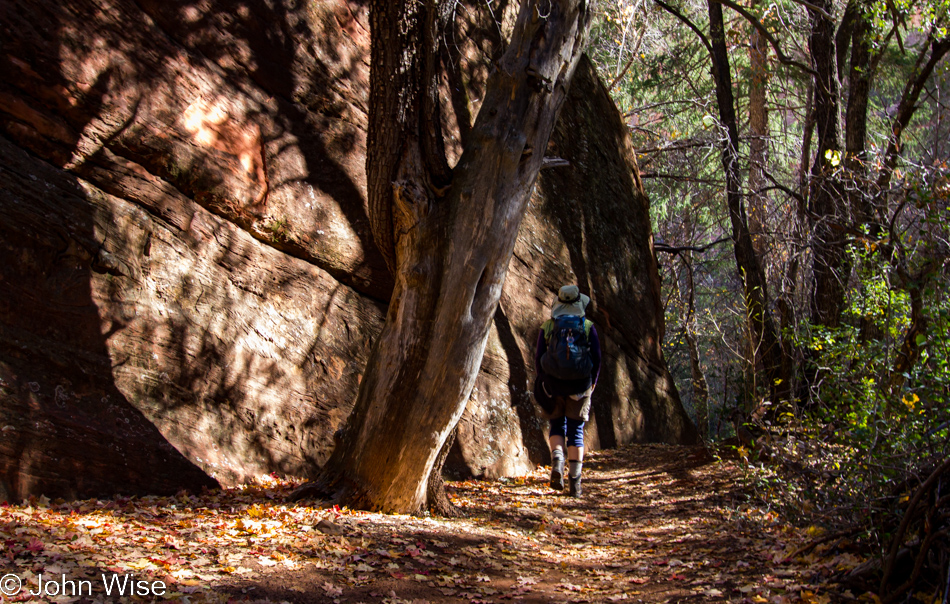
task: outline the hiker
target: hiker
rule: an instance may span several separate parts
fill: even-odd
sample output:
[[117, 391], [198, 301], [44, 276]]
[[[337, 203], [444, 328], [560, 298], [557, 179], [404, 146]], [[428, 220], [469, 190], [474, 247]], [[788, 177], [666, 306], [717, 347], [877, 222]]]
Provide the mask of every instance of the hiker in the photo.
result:
[[589, 297], [581, 293], [576, 285], [565, 285], [559, 289], [558, 297], [551, 310], [551, 318], [542, 325], [538, 338], [535, 361], [537, 375], [534, 388], [535, 398], [542, 410], [542, 415], [550, 420], [549, 441], [552, 459], [550, 487], [563, 492], [564, 481], [565, 443], [567, 446], [568, 475], [571, 497], [581, 497], [581, 475], [584, 451], [584, 426], [589, 417], [592, 393], [596, 385], [601, 363], [601, 349], [596, 329], [591, 321], [585, 318], [585, 310], [590, 301]]

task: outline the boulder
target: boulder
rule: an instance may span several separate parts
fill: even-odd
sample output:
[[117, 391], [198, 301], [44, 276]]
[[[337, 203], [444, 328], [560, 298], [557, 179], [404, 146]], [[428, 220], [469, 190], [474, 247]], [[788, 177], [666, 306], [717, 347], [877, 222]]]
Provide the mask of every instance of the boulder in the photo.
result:
[[[75, 0], [65, 4], [25, 0], [0, 4], [0, 365], [0, 499], [17, 500], [32, 495], [80, 497], [190, 489], [247, 482], [267, 473], [309, 478], [330, 453], [334, 434], [350, 410], [370, 348], [382, 324], [393, 283], [372, 240], [366, 211], [364, 163], [369, 44], [366, 7], [357, 1], [184, 3], [153, 0]], [[451, 465], [456, 473], [492, 477], [521, 474], [547, 458], [544, 430], [529, 397], [536, 332], [562, 282], [576, 282], [594, 299], [591, 315], [600, 328], [607, 355], [589, 433], [595, 447], [638, 441], [692, 442], [696, 438], [659, 351], [663, 325], [647, 207], [622, 122], [589, 63], [580, 71], [549, 153], [564, 157], [571, 166], [544, 171], [524, 223], [479, 378], [460, 426]], [[466, 115], [475, 115], [480, 82], [498, 39], [467, 37], [482, 54], [465, 51], [466, 91], [445, 90], [454, 140], [462, 140]]]

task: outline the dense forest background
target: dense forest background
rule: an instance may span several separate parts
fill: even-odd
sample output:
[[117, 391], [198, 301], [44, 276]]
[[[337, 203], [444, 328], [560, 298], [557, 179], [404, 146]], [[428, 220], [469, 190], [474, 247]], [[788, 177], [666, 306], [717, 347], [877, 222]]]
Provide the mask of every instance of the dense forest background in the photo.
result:
[[950, 280], [950, 138], [948, 2], [819, 1], [681, 2], [622, 0], [605, 3], [590, 51], [627, 122], [649, 196], [662, 275], [667, 327], [664, 349], [682, 395], [705, 439], [734, 442], [740, 455], [763, 470], [762, 494], [790, 515], [822, 518], [881, 554], [882, 593], [898, 597], [929, 568], [946, 578], [946, 478], [950, 420]]

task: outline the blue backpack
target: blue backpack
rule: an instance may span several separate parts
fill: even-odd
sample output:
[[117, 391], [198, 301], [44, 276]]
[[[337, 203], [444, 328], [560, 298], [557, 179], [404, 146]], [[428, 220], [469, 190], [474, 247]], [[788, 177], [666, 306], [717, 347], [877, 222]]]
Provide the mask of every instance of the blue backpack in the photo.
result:
[[545, 339], [547, 343], [547, 349], [541, 359], [541, 366], [545, 373], [554, 378], [564, 380], [575, 380], [588, 377], [591, 373], [593, 367], [588, 340], [588, 335], [591, 323], [581, 316], [569, 315], [562, 315], [545, 323]]

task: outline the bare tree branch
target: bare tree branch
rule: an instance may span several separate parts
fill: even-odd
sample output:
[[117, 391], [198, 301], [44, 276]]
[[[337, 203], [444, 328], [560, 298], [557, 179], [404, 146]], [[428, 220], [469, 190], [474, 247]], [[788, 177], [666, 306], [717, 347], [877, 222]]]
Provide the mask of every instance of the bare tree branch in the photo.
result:
[[645, 180], [650, 179], [655, 179], [672, 180], [680, 182], [689, 182], [716, 185], [721, 185], [721, 181], [712, 179], [704, 179], [681, 175], [664, 173], [641, 173], [641, 179]]
[[655, 3], [672, 15], [684, 23], [688, 27], [696, 33], [702, 43], [706, 48], [708, 52], [712, 53], [712, 47], [707, 37], [695, 24], [673, 7], [661, 0], [654, 0]]
[[769, 181], [773, 183], [773, 186], [762, 189], [760, 192], [764, 192], [775, 189], [780, 190], [795, 200], [804, 208], [807, 206], [807, 200], [800, 194], [781, 184], [766, 170], [762, 173]]
[[636, 57], [636, 54], [632, 54], [619, 75], [617, 75], [607, 88], [607, 93], [611, 92], [618, 82], [624, 77], [634, 61]]
[[702, 246], [671, 246], [661, 243], [654, 243], [654, 251], [676, 255], [683, 251], [687, 251], [701, 253], [716, 245], [732, 240], [732, 237], [726, 236]]

